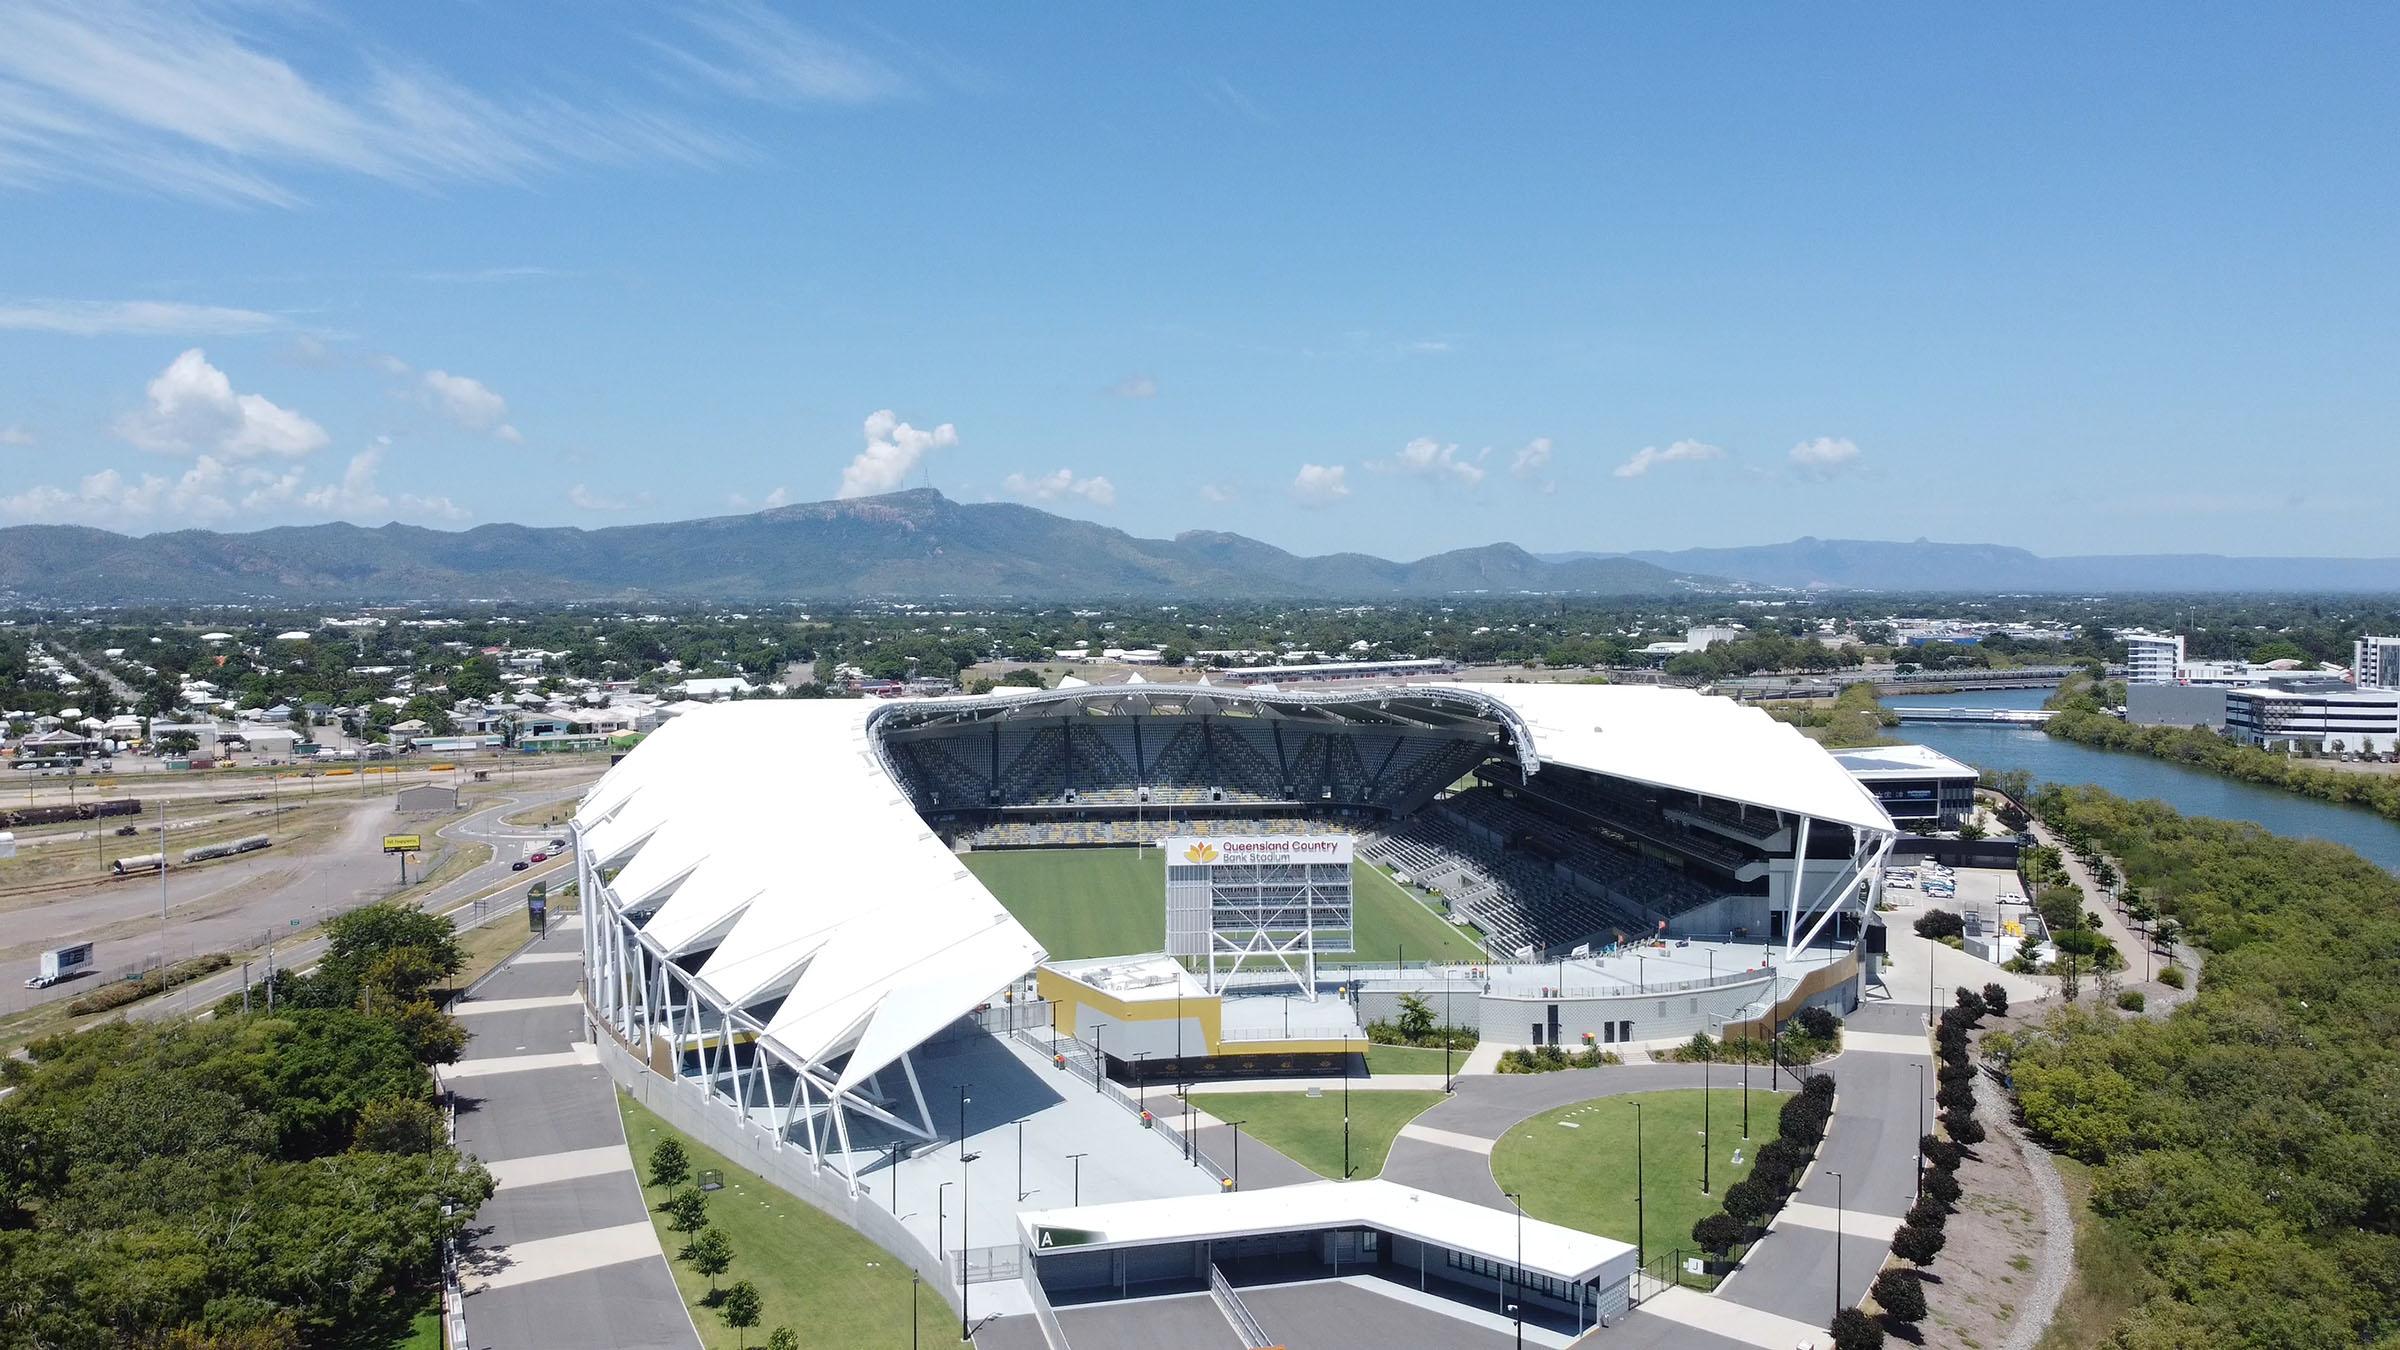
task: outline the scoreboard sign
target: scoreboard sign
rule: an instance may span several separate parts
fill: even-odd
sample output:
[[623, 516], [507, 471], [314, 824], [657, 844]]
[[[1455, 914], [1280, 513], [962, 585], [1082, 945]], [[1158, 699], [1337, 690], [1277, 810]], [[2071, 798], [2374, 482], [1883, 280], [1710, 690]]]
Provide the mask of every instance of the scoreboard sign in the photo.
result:
[[1353, 861], [1353, 837], [1345, 835], [1326, 836], [1252, 836], [1186, 837], [1167, 840], [1165, 846], [1170, 866], [1337, 864], [1347, 866]]
[[1351, 876], [1355, 842], [1349, 835], [1271, 835], [1267, 836], [1187, 836], [1165, 840], [1165, 946], [1171, 956], [1207, 959], [1207, 985], [1213, 990], [1247, 963], [1279, 966], [1307, 997], [1314, 998], [1316, 956], [1353, 950]]

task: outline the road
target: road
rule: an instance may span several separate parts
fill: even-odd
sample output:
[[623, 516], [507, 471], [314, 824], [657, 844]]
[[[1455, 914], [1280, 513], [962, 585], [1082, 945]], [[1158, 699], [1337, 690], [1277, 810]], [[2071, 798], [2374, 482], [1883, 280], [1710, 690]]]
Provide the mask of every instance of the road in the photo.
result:
[[[200, 953], [257, 948], [279, 933], [310, 929], [323, 919], [359, 905], [402, 895], [421, 907], [443, 908], [510, 880], [529, 882], [558, 870], [564, 859], [518, 874], [509, 868], [529, 843], [546, 842], [557, 832], [503, 825], [501, 817], [551, 802], [564, 812], [589, 784], [549, 781], [507, 794], [435, 832], [455, 845], [490, 844], [493, 858], [427, 891], [401, 891], [396, 860], [380, 852], [380, 836], [399, 824], [386, 799], [370, 798], [356, 809], [330, 841], [284, 854], [273, 850], [166, 877], [166, 933], [160, 937], [160, 885], [149, 879], [109, 883], [10, 913], [6, 967], [0, 970], [0, 1014], [89, 991], [94, 980], [76, 980], [41, 991], [23, 988], [41, 950], [80, 940], [100, 940], [98, 963], [104, 975], [157, 959], [162, 946], [170, 961]], [[195, 1004], [241, 986], [239, 967], [186, 987], [185, 997], [160, 1000], [167, 1005]], [[308, 940], [276, 950], [279, 965], [311, 960], [322, 943]]]

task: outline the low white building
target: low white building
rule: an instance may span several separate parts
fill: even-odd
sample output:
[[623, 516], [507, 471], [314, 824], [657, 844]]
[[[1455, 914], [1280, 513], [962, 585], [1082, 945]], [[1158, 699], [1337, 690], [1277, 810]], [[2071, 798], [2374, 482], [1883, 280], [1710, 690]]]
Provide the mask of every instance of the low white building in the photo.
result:
[[2390, 753], [2400, 742], [2400, 690], [2362, 690], [2329, 683], [2326, 687], [2266, 687], [2225, 690], [2225, 729], [2230, 736], [2254, 746], [2333, 753]]

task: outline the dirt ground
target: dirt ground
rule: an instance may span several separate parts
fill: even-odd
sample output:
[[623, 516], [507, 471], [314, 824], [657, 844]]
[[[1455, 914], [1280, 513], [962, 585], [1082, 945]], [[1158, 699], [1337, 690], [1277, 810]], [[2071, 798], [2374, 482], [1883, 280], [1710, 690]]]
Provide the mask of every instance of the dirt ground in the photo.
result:
[[2034, 1177], [2022, 1153], [1994, 1129], [1957, 1172], [1964, 1192], [1945, 1229], [1947, 1241], [1924, 1283], [1930, 1313], [1920, 1327], [1925, 1344], [1977, 1350], [1996, 1350], [2008, 1342], [2022, 1302], [2036, 1284], [2045, 1224]]

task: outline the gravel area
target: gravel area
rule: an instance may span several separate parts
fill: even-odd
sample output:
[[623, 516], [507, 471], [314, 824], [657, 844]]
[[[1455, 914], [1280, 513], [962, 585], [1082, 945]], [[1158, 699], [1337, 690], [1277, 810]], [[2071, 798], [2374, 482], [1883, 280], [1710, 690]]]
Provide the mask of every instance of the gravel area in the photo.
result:
[[1981, 1350], [2029, 1350], [2045, 1333], [2073, 1274], [2073, 1225], [2063, 1186], [2047, 1155], [2024, 1139], [2012, 1120], [2005, 1092], [1989, 1081], [1977, 1080], [1978, 1120], [1985, 1123], [1987, 1138], [1957, 1172], [1964, 1194], [1945, 1227], [1946, 1245], [1925, 1278], [1929, 1314], [1920, 1327], [1924, 1345]]

